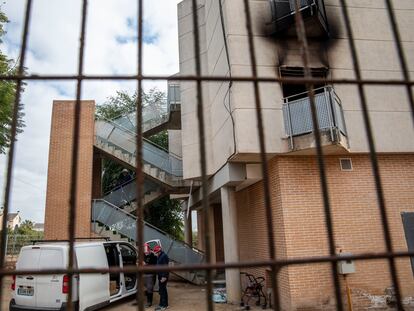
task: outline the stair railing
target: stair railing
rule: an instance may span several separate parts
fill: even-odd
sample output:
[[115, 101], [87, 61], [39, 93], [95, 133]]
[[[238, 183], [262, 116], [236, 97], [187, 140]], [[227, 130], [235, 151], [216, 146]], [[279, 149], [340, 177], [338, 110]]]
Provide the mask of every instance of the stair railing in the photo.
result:
[[[101, 119], [96, 121], [96, 132], [95, 134], [98, 139], [113, 146], [132, 157], [135, 157], [136, 150], [135, 141], [136, 133], [109, 120]], [[143, 138], [143, 161], [164, 171], [173, 176], [182, 177], [182, 161], [180, 157], [147, 139]]]

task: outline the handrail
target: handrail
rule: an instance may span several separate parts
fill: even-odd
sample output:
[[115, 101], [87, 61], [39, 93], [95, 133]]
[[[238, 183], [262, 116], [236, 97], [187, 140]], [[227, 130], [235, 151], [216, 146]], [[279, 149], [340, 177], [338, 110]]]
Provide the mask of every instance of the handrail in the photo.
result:
[[[195, 251], [201, 254], [204, 254], [204, 252], [194, 247], [183, 241], [178, 240], [174, 237], [162, 230], [145, 221], [142, 221], [145, 225], [157, 231], [171, 239], [172, 240], [181, 243]], [[95, 199], [91, 200], [95, 203], [96, 202], [103, 202], [103, 203], [108, 205], [112, 208], [123, 214], [127, 217], [133, 218], [136, 222], [137, 218], [137, 217], [127, 212], [113, 204], [103, 199]]]
[[[282, 109], [284, 117], [286, 135], [290, 140], [291, 149], [293, 147], [293, 136], [295, 136], [311, 132], [313, 131], [312, 125], [311, 110], [310, 106], [311, 104], [309, 96], [303, 96], [310, 94], [307, 92], [302, 92], [288, 97], [290, 98], [303, 95], [297, 99], [289, 101], [285, 97]], [[315, 103], [317, 111], [317, 117], [326, 117], [325, 121], [319, 124], [319, 129], [329, 129], [331, 132], [331, 139], [334, 140], [334, 129], [337, 129], [347, 136], [346, 122], [344, 118], [342, 104], [337, 94], [332, 86], [326, 86], [316, 89], [324, 91], [315, 94]], [[303, 111], [296, 107], [303, 107]]]
[[[99, 118], [96, 120], [104, 121], [121, 130], [130, 134], [135, 137], [136, 136], [136, 132], [130, 130], [112, 121], [105, 118]], [[143, 141], [144, 141], [152, 145], [165, 152], [179, 160], [182, 161], [182, 159], [181, 157], [159, 145], [144, 137], [142, 137]]]
[[[285, 97], [283, 99], [285, 103], [286, 101], [286, 100], [290, 98], [295, 97], [306, 94], [309, 94], [309, 91], [306, 91], [299, 93]], [[326, 85], [327, 86], [323, 86], [318, 88], [314, 88], [313, 90], [314, 92], [317, 91], [324, 89], [324, 90], [329, 89], [333, 89], [332, 86]]]
[[[182, 168], [177, 170], [170, 169], [172, 170], [165, 169], [163, 165], [158, 166], [157, 164], [152, 163], [144, 158], [143, 160], [148, 163], [154, 166], [159, 168], [169, 174], [175, 177], [182, 177]], [[107, 143], [114, 145], [118, 149], [134, 157], [135, 157], [135, 153], [133, 153], [124, 148], [109, 141], [105, 138], [99, 135], [95, 136], [100, 140], [104, 141]], [[182, 160], [172, 156], [171, 158], [182, 163]], [[169, 163], [169, 160], [172, 160], [170, 159], [165, 159], [163, 163]], [[168, 153], [166, 154], [170, 156]], [[165, 151], [161, 150], [162, 151], [164, 152]]]
[[125, 187], [126, 185], [131, 183], [136, 180], [136, 177], [134, 177], [129, 180], [119, 185], [115, 186], [106, 192], [102, 194], [104, 195], [102, 196], [105, 196], [111, 194], [113, 192]]
[[[287, 17], [288, 16], [292, 15], [296, 13], [296, 10], [294, 9], [292, 10], [288, 13], [287, 14], [280, 17], [274, 20], [276, 21], [276, 22]], [[313, 3], [308, 3], [305, 5], [299, 8], [299, 11], [301, 11], [305, 9], [314, 4], [316, 4], [315, 0], [311, 0], [312, 2]], [[275, 0], [275, 4], [276, 3], [281, 1]], [[297, 0], [293, 0], [295, 1]]]

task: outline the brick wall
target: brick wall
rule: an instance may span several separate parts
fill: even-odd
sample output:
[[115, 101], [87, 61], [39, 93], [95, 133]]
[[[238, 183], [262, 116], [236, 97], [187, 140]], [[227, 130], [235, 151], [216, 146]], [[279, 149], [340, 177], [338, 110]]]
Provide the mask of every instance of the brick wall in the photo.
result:
[[[45, 216], [45, 239], [68, 239], [68, 234], [70, 199], [70, 192], [73, 139], [74, 115], [75, 101], [54, 101], [53, 105], [48, 168], [48, 175]], [[92, 178], [93, 152], [94, 126], [94, 114], [95, 106], [94, 101], [82, 101], [81, 108], [79, 150], [77, 189], [78, 187], [76, 210], [77, 215], [76, 222], [76, 237], [90, 237], [90, 233]]]
[[[278, 258], [328, 255], [329, 251], [317, 163], [315, 157], [279, 157], [271, 160], [269, 164], [269, 170], [271, 186], [273, 221], [276, 234]], [[366, 252], [380, 252], [385, 250], [381, 221], [376, 199], [376, 192], [371, 170], [371, 163], [368, 156], [351, 156], [354, 171], [345, 172], [340, 170], [339, 157], [331, 156], [326, 158], [326, 165], [336, 245], [338, 249], [355, 254]], [[379, 161], [392, 237], [395, 252], [407, 250], [401, 218], [401, 212], [414, 210], [414, 155], [380, 155]], [[289, 267], [281, 270], [279, 277], [282, 304], [286, 310], [303, 308], [326, 309], [334, 303], [330, 264], [319, 264]], [[237, 193], [240, 251], [241, 260], [268, 259], [268, 251], [263, 198], [263, 187], [261, 182]], [[356, 309], [371, 305], [373, 296], [384, 295], [384, 289], [391, 285], [388, 270], [388, 262], [384, 260], [356, 261], [356, 273], [348, 277]], [[400, 281], [404, 296], [414, 296], [414, 283], [409, 258], [397, 259]], [[264, 269], [256, 269], [255, 274], [264, 275]]]

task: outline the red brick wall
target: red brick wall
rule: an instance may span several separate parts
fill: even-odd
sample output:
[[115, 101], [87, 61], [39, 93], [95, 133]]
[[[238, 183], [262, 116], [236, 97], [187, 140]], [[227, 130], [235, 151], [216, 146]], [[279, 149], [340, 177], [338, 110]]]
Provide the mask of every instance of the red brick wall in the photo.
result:
[[[276, 234], [278, 258], [328, 255], [329, 251], [317, 163], [315, 157], [278, 157], [269, 161], [269, 173], [271, 185], [273, 221]], [[384, 251], [383, 232], [376, 199], [376, 195], [369, 156], [351, 156], [354, 171], [346, 172], [340, 170], [339, 157], [331, 156], [326, 158], [326, 167], [336, 246], [353, 254]], [[394, 246], [394, 250], [403, 251], [407, 249], [401, 218], [401, 212], [414, 210], [414, 155], [384, 155], [379, 157], [380, 168], [387, 208]], [[324, 308], [334, 303], [330, 265], [326, 264], [285, 267], [279, 276], [282, 304], [286, 310], [304, 307]], [[268, 259], [268, 251], [263, 198], [263, 187], [261, 182], [237, 193], [240, 251], [241, 260]], [[388, 262], [383, 260], [374, 261], [356, 261], [356, 273], [348, 277], [355, 304], [361, 307], [370, 304], [369, 295], [383, 295], [385, 288], [391, 285], [388, 270]], [[398, 259], [398, 271], [404, 296], [414, 296], [414, 284], [409, 259]], [[256, 274], [264, 275], [263, 269], [256, 269]]]
[[[68, 239], [68, 234], [70, 199], [71, 167], [72, 159], [74, 115], [75, 101], [54, 101], [53, 105], [49, 157], [48, 176], [46, 200], [45, 221], [45, 239]], [[82, 101], [81, 106], [79, 153], [77, 187], [78, 189], [76, 211], [77, 215], [76, 222], [76, 237], [90, 237], [90, 232], [92, 180], [94, 125], [94, 112], [95, 106], [94, 101]]]

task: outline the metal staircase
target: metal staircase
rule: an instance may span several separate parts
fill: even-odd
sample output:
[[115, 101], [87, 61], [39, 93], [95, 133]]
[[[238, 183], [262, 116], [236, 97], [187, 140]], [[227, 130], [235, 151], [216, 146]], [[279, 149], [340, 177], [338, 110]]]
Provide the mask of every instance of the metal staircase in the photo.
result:
[[[144, 138], [143, 141], [143, 171], [146, 177], [168, 189], [170, 193], [186, 193], [191, 183], [182, 179], [182, 162], [181, 158], [171, 153], [159, 146]], [[99, 149], [115, 160], [120, 161], [125, 165], [132, 169], [136, 166], [136, 135], [134, 131], [125, 128], [113, 121], [105, 120], [97, 120], [95, 123], [95, 147]]]
[[[180, 102], [176, 95], [178, 95], [177, 91], [168, 92], [167, 108], [164, 112], [159, 107], [154, 109], [152, 105], [144, 106], [142, 109], [142, 131], [144, 137], [148, 137], [167, 129], [181, 129], [181, 107]], [[113, 122], [128, 130], [135, 132], [136, 126], [136, 112], [132, 112], [114, 119]]]
[[[129, 213], [136, 209], [136, 181], [132, 180], [108, 192], [102, 199], [94, 200], [92, 206], [92, 230], [99, 235], [107, 237], [113, 240], [121, 240], [136, 241], [136, 217]], [[173, 194], [188, 193], [192, 182], [182, 180], [182, 159], [143, 137], [143, 146], [142, 151], [144, 180], [143, 187], [144, 194], [143, 205], [147, 204], [167, 194]], [[125, 166], [134, 169], [136, 165], [136, 117], [134, 112], [113, 120], [95, 120], [95, 139], [94, 146], [110, 158], [121, 163]], [[173, 238], [161, 230], [149, 224], [144, 222], [144, 241], [157, 239], [161, 241], [164, 250], [168, 255], [173, 264], [196, 264], [204, 261], [204, 253], [184, 243]], [[180, 105], [176, 102], [170, 102], [166, 114], [158, 114], [144, 107], [143, 114], [143, 136], [147, 137], [166, 129], [177, 129], [181, 128]], [[195, 284], [204, 284], [204, 271], [180, 271], [173, 273], [178, 276]]]
[[[92, 218], [93, 228], [96, 233], [100, 235], [112, 238], [136, 241], [136, 217], [122, 209], [111, 203], [102, 199], [93, 200], [92, 211]], [[148, 223], [144, 222], [144, 241], [157, 239], [161, 241], [163, 249], [167, 254], [172, 262], [177, 265], [184, 264], [193, 264], [202, 263], [205, 258], [204, 253], [182, 242], [175, 239], [156, 227]], [[195, 284], [200, 284], [204, 283], [204, 271], [181, 271], [174, 273], [182, 278]]]
[[[134, 202], [136, 199], [136, 179], [131, 180], [121, 185], [116, 187], [109, 192], [104, 195], [103, 200], [108, 202], [119, 207], [122, 207], [129, 212], [134, 211]], [[148, 180], [144, 180], [144, 194], [143, 203], [144, 205], [148, 204], [161, 197], [165, 195], [165, 192], [155, 183]]]

